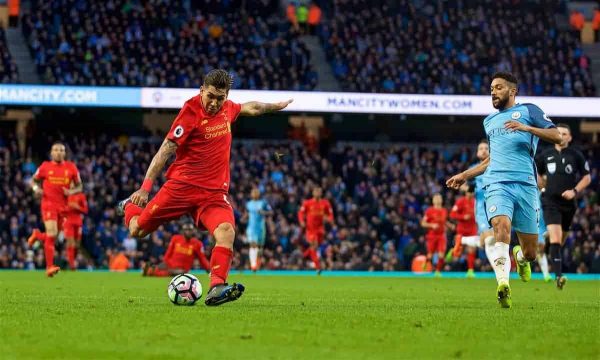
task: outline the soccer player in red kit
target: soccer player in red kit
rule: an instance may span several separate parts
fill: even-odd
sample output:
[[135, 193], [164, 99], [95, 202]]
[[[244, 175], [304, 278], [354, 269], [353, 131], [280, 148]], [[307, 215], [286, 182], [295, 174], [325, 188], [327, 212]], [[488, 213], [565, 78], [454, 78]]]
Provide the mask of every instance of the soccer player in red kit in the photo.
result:
[[54, 266], [55, 244], [55, 240], [59, 232], [62, 225], [64, 214], [67, 204], [67, 196], [73, 193], [81, 192], [82, 186], [79, 172], [74, 163], [65, 160], [66, 152], [64, 144], [57, 142], [52, 145], [50, 155], [52, 161], [44, 161], [37, 170], [33, 176], [30, 184], [36, 197], [41, 195], [41, 213], [45, 229], [45, 233], [35, 228], [28, 240], [29, 247], [37, 241], [42, 241], [44, 245], [44, 249], [46, 264], [46, 276], [51, 277], [61, 270], [59, 266]]
[[427, 250], [427, 260], [431, 261], [434, 253], [437, 253], [438, 257], [435, 274], [437, 276], [441, 276], [441, 270], [443, 269], [445, 252], [447, 244], [446, 233], [446, 226], [448, 215], [447, 209], [442, 207], [443, 202], [441, 194], [434, 194], [432, 201], [433, 206], [432, 206], [427, 209], [421, 222], [421, 226], [429, 230], [426, 234]]
[[476, 255], [476, 247], [479, 241], [477, 224], [475, 218], [475, 207], [474, 186], [464, 183], [460, 189], [465, 195], [458, 198], [450, 213], [450, 218], [457, 221], [455, 240], [455, 244], [451, 255], [456, 258], [460, 256], [462, 252], [462, 244], [467, 245], [467, 277], [471, 278], [475, 276], [474, 271], [474, 266]]
[[77, 252], [77, 249], [81, 241], [82, 234], [83, 216], [88, 213], [88, 205], [86, 197], [83, 192], [77, 192], [79, 193], [72, 194], [67, 197], [67, 206], [64, 213], [65, 214], [63, 226], [63, 233], [65, 237], [67, 246], [67, 257], [70, 269], [75, 271], [75, 260]]
[[163, 264], [155, 266], [145, 266], [143, 276], [158, 276], [156, 277], [169, 276], [189, 272], [193, 264], [194, 258], [198, 258], [202, 267], [207, 271], [210, 271], [210, 265], [204, 253], [203, 243], [194, 236], [194, 228], [192, 224], [187, 223], [182, 226], [182, 234], [177, 234], [172, 237], [167, 250], [164, 256]]
[[319, 187], [315, 187], [312, 192], [313, 198], [304, 201], [298, 213], [298, 219], [301, 227], [305, 228], [306, 234], [306, 239], [309, 245], [304, 252], [304, 257], [310, 257], [314, 264], [318, 274], [321, 272], [320, 260], [316, 251], [323, 241], [325, 236], [325, 230], [324, 226], [325, 222], [333, 224], [333, 211], [330, 202], [326, 199], [322, 199], [322, 189]]
[[[159, 149], [152, 160], [141, 187], [128, 198], [119, 203], [118, 210], [119, 214], [124, 214], [126, 223], [132, 236], [140, 238], [146, 236], [162, 224], [186, 214], [190, 214], [198, 227], [206, 228], [216, 241], [210, 260], [210, 289], [205, 299], [205, 305], [214, 306], [238, 299], [244, 291], [243, 285], [237, 284], [230, 285], [226, 283], [233, 255], [232, 249], [235, 236], [235, 222], [232, 207], [228, 198], [230, 171], [231, 124], [236, 121], [238, 116], [256, 116], [284, 109], [292, 100], [276, 103], [247, 102], [241, 105], [226, 99], [234, 79], [225, 71], [220, 69], [214, 69], [206, 75], [199, 94], [186, 101]], [[176, 159], [166, 173], [167, 181], [148, 203], [149, 194], [155, 181], [172, 155], [176, 155]]]

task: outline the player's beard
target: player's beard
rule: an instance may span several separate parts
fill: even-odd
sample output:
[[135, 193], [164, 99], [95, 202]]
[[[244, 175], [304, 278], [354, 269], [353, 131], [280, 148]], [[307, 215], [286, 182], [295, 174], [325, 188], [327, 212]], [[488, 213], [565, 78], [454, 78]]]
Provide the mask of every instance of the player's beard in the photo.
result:
[[498, 102], [494, 105], [494, 97], [492, 100], [492, 104], [494, 107], [495, 108], [499, 110], [503, 110], [506, 106], [507, 103], [509, 99], [508, 95], [506, 98], [496, 97], [496, 98]]

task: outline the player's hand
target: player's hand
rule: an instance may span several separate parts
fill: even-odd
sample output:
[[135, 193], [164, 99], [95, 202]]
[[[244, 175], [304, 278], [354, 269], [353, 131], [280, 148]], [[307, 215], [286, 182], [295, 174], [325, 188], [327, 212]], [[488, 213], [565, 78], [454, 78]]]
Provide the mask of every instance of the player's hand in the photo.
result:
[[574, 196], [576, 195], [574, 191], [572, 189], [564, 191], [561, 195], [562, 197], [563, 198], [567, 200], [571, 200], [576, 197]]
[[470, 220], [471, 219], [471, 215], [470, 214], [466, 214], [464, 217], [465, 222], [466, 220]]
[[529, 132], [530, 128], [529, 126], [517, 121], [512, 120], [504, 123], [504, 128], [508, 130], [515, 131], [520, 131]]
[[148, 202], [149, 193], [142, 189], [138, 190], [132, 194], [131, 199], [132, 203], [137, 206], [144, 207]]
[[34, 197], [39, 198], [41, 197], [43, 193], [43, 189], [42, 188], [38, 186], [39, 187], [34, 187], [33, 190]]
[[278, 111], [282, 110], [288, 106], [289, 104], [293, 102], [293, 99], [289, 99], [289, 100], [281, 102], [275, 103], [273, 104], [274, 110], [274, 111]]
[[430, 228], [435, 230], [436, 229], [440, 226], [436, 223], [431, 223], [430, 226]]
[[65, 196], [69, 196], [70, 194], [70, 190], [67, 188], [63, 188], [63, 192]]
[[451, 177], [451, 178], [446, 181], [446, 186], [455, 190], [460, 188], [460, 186], [466, 182], [465, 176], [461, 173]]

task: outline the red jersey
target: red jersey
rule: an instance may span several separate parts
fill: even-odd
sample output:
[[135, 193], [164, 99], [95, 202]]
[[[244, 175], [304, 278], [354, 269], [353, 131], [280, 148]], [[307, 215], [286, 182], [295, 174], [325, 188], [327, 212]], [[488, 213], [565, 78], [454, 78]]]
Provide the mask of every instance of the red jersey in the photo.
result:
[[434, 223], [439, 226], [435, 229], [429, 229], [427, 234], [445, 234], [446, 230], [446, 224], [448, 213], [445, 208], [441, 208], [429, 207], [425, 212], [424, 216], [426, 222], [430, 223]]
[[36, 180], [42, 181], [42, 188], [43, 192], [42, 197], [42, 203], [50, 203], [54, 206], [61, 207], [66, 206], [67, 202], [67, 198], [64, 193], [64, 189], [69, 189], [72, 182], [79, 183], [80, 179], [79, 171], [74, 163], [69, 161], [63, 161], [59, 163], [52, 161], [44, 161], [37, 170], [33, 177]]
[[197, 238], [191, 238], [188, 242], [183, 235], [177, 234], [172, 237], [168, 248], [164, 257], [164, 261], [169, 268], [178, 269], [182, 269], [187, 272], [192, 268], [194, 257], [198, 258], [203, 268], [209, 271], [210, 265], [203, 251], [203, 245]]
[[460, 197], [456, 202], [450, 214], [451, 218], [458, 221], [456, 232], [460, 235], [467, 236], [472, 236], [477, 234], [477, 224], [475, 218], [475, 201], [474, 197], [469, 198], [465, 197]]
[[329, 201], [325, 199], [317, 200], [313, 198], [304, 201], [298, 213], [298, 218], [300, 223], [305, 223], [307, 232], [324, 232], [324, 218], [326, 217], [331, 223], [333, 220], [333, 214], [332, 207]]
[[201, 96], [197, 95], [187, 101], [174, 121], [166, 138], [178, 144], [175, 161], [169, 168], [166, 174], [167, 179], [172, 179], [208, 189], [215, 189], [228, 191], [230, 178], [230, 149], [232, 140], [231, 129], [231, 124], [235, 122], [241, 110], [241, 105], [229, 100], [225, 101], [218, 113], [212, 116], [206, 113], [201, 102]]
[[81, 225], [83, 224], [83, 215], [88, 213], [88, 204], [84, 193], [81, 192], [68, 196], [67, 201], [67, 205], [65, 213], [67, 223]]

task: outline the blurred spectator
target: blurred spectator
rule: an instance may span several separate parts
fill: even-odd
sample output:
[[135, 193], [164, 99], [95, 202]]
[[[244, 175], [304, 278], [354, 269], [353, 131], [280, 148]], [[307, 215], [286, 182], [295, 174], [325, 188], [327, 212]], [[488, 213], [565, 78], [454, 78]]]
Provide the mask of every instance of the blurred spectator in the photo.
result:
[[276, 0], [248, 1], [247, 12], [243, 0], [182, 2], [174, 0], [154, 1], [147, 0], [135, 1], [120, 0], [102, 1], [89, 1], [56, 0], [52, 1], [34, 1], [31, 12], [23, 16], [23, 31], [28, 42], [39, 74], [45, 82], [68, 85], [141, 86], [198, 88], [205, 73], [214, 68], [224, 68], [234, 75], [234, 88], [285, 90], [312, 90], [316, 85], [316, 79], [310, 76], [310, 52], [299, 38], [299, 33], [276, 15]]
[[17, 68], [16, 64], [13, 59], [8, 50], [8, 46], [7, 46], [5, 30], [0, 23], [0, 83], [18, 83], [19, 81]]
[[308, 12], [308, 8], [307, 7], [304, 3], [300, 3], [296, 8], [296, 15], [297, 21], [302, 33], [306, 33], [307, 29]]
[[520, 80], [520, 95], [595, 96], [595, 90], [588, 65], [590, 60], [583, 54], [579, 38], [569, 31], [561, 31], [556, 24], [555, 17], [560, 11], [560, 0], [517, 2], [511, 0], [485, 1], [449, 1], [425, 2], [418, 0], [334, 0], [332, 10], [326, 16], [320, 32], [327, 56], [343, 88], [348, 91], [444, 94], [489, 94], [490, 75], [499, 70], [512, 71]]
[[[279, 143], [237, 140], [232, 146], [231, 169], [231, 196], [238, 226], [234, 268], [248, 268], [246, 248], [242, 245], [246, 227], [243, 204], [247, 201], [251, 188], [258, 187], [275, 212], [267, 221], [267, 237], [262, 263], [266, 269], [303, 269], [309, 266], [297, 246], [304, 240], [295, 216], [302, 199], [308, 197], [314, 185], [320, 185], [333, 206], [336, 226], [328, 231], [325, 243], [318, 249], [327, 269], [350, 270], [409, 270], [414, 257], [424, 255], [424, 235], [419, 223], [432, 193], [442, 192], [445, 204], [453, 204], [458, 193], [445, 189], [444, 182], [447, 177], [468, 166], [473, 156], [471, 145], [413, 144], [337, 144], [324, 156], [309, 151], [299, 142], [283, 142]], [[146, 239], [136, 240], [129, 237], [120, 217], [116, 215], [114, 208], [117, 201], [130, 195], [140, 184], [153, 154], [157, 151], [161, 139], [148, 137], [113, 137], [103, 133], [56, 135], [39, 135], [28, 150], [39, 163], [45, 156], [52, 140], [60, 138], [67, 143], [71, 159], [78, 165], [89, 202], [89, 215], [84, 219], [82, 247], [89, 256], [89, 265], [83, 256], [78, 258], [79, 267], [109, 268], [111, 255], [122, 252], [131, 268], [139, 268], [143, 262], [160, 263], [169, 237], [179, 230], [177, 222], [165, 224]], [[27, 253], [26, 240], [32, 228], [41, 226], [39, 207], [25, 184], [31, 175], [23, 170], [28, 159], [19, 157], [14, 134], [0, 138], [0, 268], [43, 268], [42, 249]], [[597, 148], [588, 147], [582, 150], [591, 163], [592, 183], [578, 201], [578, 210], [567, 243], [564, 262], [567, 272], [600, 272], [600, 207], [598, 193], [600, 182], [598, 172], [600, 155]], [[464, 258], [448, 265], [449, 269], [465, 270]], [[490, 270], [486, 260], [478, 260], [476, 270]], [[203, 244], [210, 250], [210, 239], [204, 235]], [[485, 253], [479, 252], [479, 258], [484, 259]], [[275, 153], [286, 154], [276, 158]]]
[[584, 14], [577, 10], [575, 10], [571, 12], [569, 19], [570, 24], [573, 29], [576, 30], [577, 35], [579, 36], [583, 28], [585, 23], [585, 19]]
[[595, 9], [594, 12], [592, 23], [592, 27], [595, 33], [595, 40], [596, 42], [600, 42], [600, 9]]
[[288, 20], [295, 30], [299, 30], [299, 27], [296, 12], [296, 6], [295, 2], [291, 1], [288, 5], [286, 9], [286, 16]]
[[311, 2], [308, 13], [308, 21], [307, 19], [309, 30], [309, 34], [311, 35], [315, 35], [316, 33], [316, 29], [320, 23], [321, 22], [322, 12], [320, 8], [316, 3], [312, 2]]

